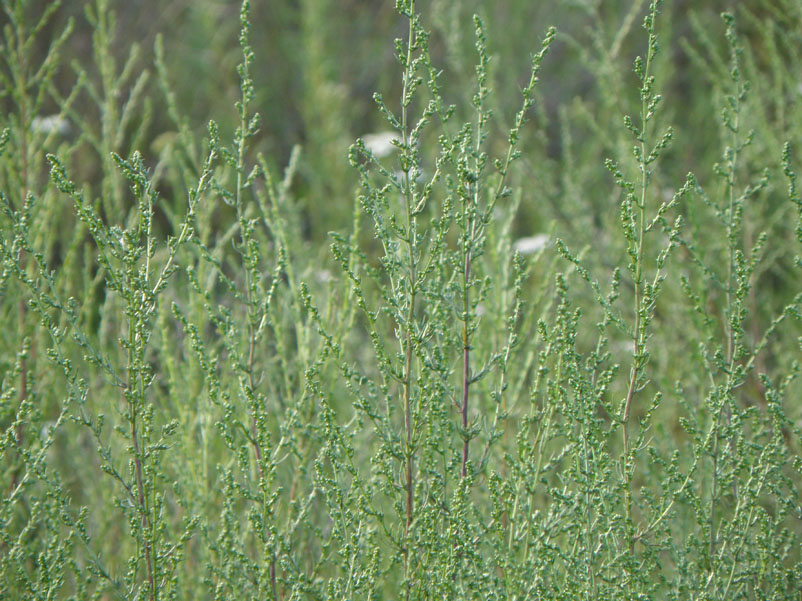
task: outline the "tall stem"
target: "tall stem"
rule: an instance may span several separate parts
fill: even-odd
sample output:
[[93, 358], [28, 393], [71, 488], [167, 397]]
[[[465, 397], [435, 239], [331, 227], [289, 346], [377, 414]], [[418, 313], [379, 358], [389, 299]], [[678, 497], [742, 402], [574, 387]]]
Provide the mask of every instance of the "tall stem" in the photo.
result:
[[463, 442], [461, 473], [463, 479], [467, 473], [467, 464], [469, 452], [469, 439], [467, 431], [468, 427], [468, 411], [470, 376], [470, 348], [469, 333], [470, 291], [469, 287], [471, 268], [471, 249], [466, 248], [464, 258], [463, 281], [463, 376], [462, 414]]
[[[724, 410], [727, 426], [731, 425], [731, 408], [728, 402], [730, 393], [733, 387], [733, 374], [735, 363], [735, 333], [732, 321], [733, 311], [733, 296], [735, 263], [736, 225], [734, 219], [734, 214], [736, 201], [735, 194], [735, 173], [738, 159], [739, 145], [738, 135], [739, 127], [739, 111], [736, 107], [731, 126], [733, 144], [728, 162], [727, 185], [728, 194], [727, 225], [728, 256], [727, 273], [725, 327], [727, 350], [727, 371], [724, 404]], [[720, 419], [721, 411], [715, 416], [716, 424], [714, 447], [712, 454], [713, 467], [710, 514], [709, 520], [710, 532], [709, 552], [712, 560], [716, 547], [716, 499], [718, 492], [718, 467], [719, 435], [717, 425]], [[737, 498], [737, 482], [733, 480], [733, 493]], [[741, 93], [736, 88], [736, 94]]]
[[[260, 319], [259, 311], [265, 312], [254, 298], [254, 291], [258, 279], [257, 266], [258, 256], [251, 243], [249, 226], [243, 206], [243, 189], [248, 185], [245, 179], [245, 163], [246, 141], [253, 134], [255, 125], [248, 118], [248, 105], [252, 97], [252, 81], [249, 74], [249, 66], [253, 56], [248, 40], [250, 24], [248, 18], [249, 5], [246, 0], [242, 5], [240, 17], [241, 23], [240, 43], [243, 54], [243, 60], [238, 71], [240, 75], [242, 99], [238, 104], [239, 128], [236, 136], [237, 150], [235, 204], [242, 246], [241, 252], [245, 262], [245, 301], [248, 313], [248, 347], [246, 395], [251, 417], [251, 443], [253, 447], [259, 478], [259, 489], [262, 495], [262, 519], [263, 529], [261, 536], [266, 545], [270, 537], [267, 530], [269, 501], [267, 477], [263, 450], [260, 443], [259, 416], [261, 409], [257, 401], [256, 382], [254, 375], [256, 345]], [[276, 578], [276, 559], [274, 549], [269, 550], [269, 576], [271, 593], [274, 601], [279, 600]]]
[[[413, 430], [411, 409], [412, 367], [414, 353], [412, 332], [415, 309], [417, 279], [416, 264], [416, 242], [417, 234], [416, 221], [413, 211], [414, 196], [412, 189], [413, 181], [410, 175], [410, 166], [407, 162], [403, 165], [404, 199], [406, 214], [406, 239], [409, 261], [409, 301], [406, 320], [404, 348], [405, 362], [403, 385], [403, 404], [405, 431], [406, 515], [404, 534], [404, 575], [406, 583], [406, 599], [411, 593], [409, 547], [409, 535], [414, 515], [414, 492], [413, 469], [414, 465]], [[415, 33], [414, 0], [409, 1], [409, 30], [403, 79], [401, 111], [401, 128], [402, 142], [405, 152], [409, 152], [410, 139], [408, 133], [408, 94], [411, 79], [413, 75], [411, 64]]]
[[632, 518], [631, 465], [629, 431], [632, 404], [640, 373], [645, 341], [645, 335], [642, 316], [644, 243], [646, 217], [645, 212], [648, 183], [648, 151], [646, 143], [649, 115], [650, 88], [649, 74], [654, 51], [653, 39], [654, 33], [650, 31], [646, 62], [643, 74], [643, 85], [641, 93], [640, 171], [641, 169], [640, 197], [637, 201], [637, 239], [635, 256], [634, 299], [635, 325], [633, 335], [633, 357], [627, 394], [622, 418], [623, 426], [623, 456], [624, 499], [627, 533], [627, 540], [630, 553], [634, 553], [635, 538]]

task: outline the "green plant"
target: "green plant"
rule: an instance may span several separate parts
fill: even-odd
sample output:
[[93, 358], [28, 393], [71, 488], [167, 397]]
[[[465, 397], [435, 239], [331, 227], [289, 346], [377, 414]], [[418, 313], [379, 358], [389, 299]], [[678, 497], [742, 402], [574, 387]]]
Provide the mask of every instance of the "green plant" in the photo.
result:
[[[368, 119], [354, 47], [379, 48], [382, 40], [342, 40], [341, 31], [367, 32], [372, 21], [349, 6], [309, 2], [290, 8], [240, 6], [238, 60], [202, 10], [234, 19], [224, 8], [201, 2], [171, 14], [190, 42], [187, 56], [168, 31], [120, 55], [127, 7], [97, 0], [82, 7], [5, 0], [0, 69], [0, 316], [0, 597], [44, 599], [797, 599], [802, 578], [802, 524], [799, 386], [802, 217], [795, 141], [801, 112], [793, 67], [802, 67], [799, 6], [789, 0], [755, 0], [717, 21], [706, 6], [684, 20], [682, 3], [637, 2], [622, 13], [596, 3], [546, 10], [521, 0], [493, 9], [478, 4], [472, 23], [457, 19], [472, 3], [396, 1], [395, 13], [377, 8], [375, 23], [403, 24], [391, 70], [383, 58]], [[264, 106], [266, 71], [279, 62], [265, 47], [304, 70], [297, 106]], [[557, 22], [524, 67], [514, 32], [541, 10]], [[181, 69], [204, 62], [225, 71], [218, 94], [199, 94]], [[377, 151], [360, 117], [393, 146]], [[290, 132], [305, 127], [302, 146], [292, 146]], [[574, 98], [573, 79], [588, 87]]]

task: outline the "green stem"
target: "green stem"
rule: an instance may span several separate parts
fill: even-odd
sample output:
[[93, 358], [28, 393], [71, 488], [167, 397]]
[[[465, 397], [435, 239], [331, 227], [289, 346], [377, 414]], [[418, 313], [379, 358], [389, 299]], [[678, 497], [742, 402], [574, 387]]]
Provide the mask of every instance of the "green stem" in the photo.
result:
[[637, 217], [638, 222], [637, 247], [635, 255], [634, 298], [635, 325], [633, 335], [633, 358], [630, 373], [630, 378], [622, 417], [623, 433], [623, 452], [624, 504], [625, 508], [628, 546], [630, 554], [634, 554], [635, 535], [632, 517], [632, 500], [631, 481], [633, 468], [630, 453], [630, 420], [632, 404], [642, 367], [641, 363], [645, 344], [645, 334], [642, 315], [645, 309], [642, 305], [643, 291], [643, 272], [645, 224], [646, 218], [645, 212], [648, 183], [648, 157], [646, 144], [649, 115], [649, 101], [651, 97], [649, 75], [654, 52], [654, 33], [650, 30], [646, 62], [643, 74], [643, 86], [641, 92], [641, 104], [640, 161], [641, 178]]
[[126, 392], [129, 415], [130, 433], [133, 446], [135, 474], [137, 489], [137, 499], [141, 516], [142, 532], [149, 590], [149, 597], [151, 601], [156, 601], [158, 595], [155, 583], [151, 528], [149, 513], [149, 504], [143, 476], [142, 459], [143, 455], [139, 444], [137, 403], [142, 401], [144, 397], [140, 359], [137, 346], [136, 319], [134, 315], [130, 315], [128, 325], [128, 342], [129, 346], [128, 355], [128, 388]]
[[[404, 345], [405, 367], [403, 382], [403, 406], [406, 438], [405, 445], [406, 515], [404, 533], [404, 575], [406, 583], [406, 598], [409, 599], [411, 590], [409, 556], [409, 534], [414, 516], [414, 492], [413, 469], [414, 465], [413, 432], [411, 409], [412, 367], [414, 351], [412, 333], [416, 296], [417, 275], [416, 270], [416, 219], [413, 213], [413, 205], [412, 180], [410, 176], [410, 168], [406, 162], [403, 166], [404, 196], [407, 224], [406, 237], [409, 259], [409, 302], [406, 320], [406, 328]], [[410, 1], [409, 8], [409, 31], [407, 43], [405, 70], [403, 80], [401, 111], [401, 131], [403, 147], [409, 152], [407, 97], [410, 81], [414, 74], [411, 65], [415, 34], [414, 0]]]

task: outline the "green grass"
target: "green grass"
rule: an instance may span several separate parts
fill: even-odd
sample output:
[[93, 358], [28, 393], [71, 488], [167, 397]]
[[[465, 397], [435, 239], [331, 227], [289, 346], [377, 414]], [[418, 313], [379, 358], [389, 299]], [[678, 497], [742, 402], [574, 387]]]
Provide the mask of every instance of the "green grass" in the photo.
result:
[[760, 0], [690, 9], [686, 2], [570, 3], [395, 2], [375, 5], [316, 1], [235, 7], [213, 2], [145, 4], [150, 11], [104, 0], [80, 3], [3, 0], [0, 96], [0, 599], [798, 599], [802, 588], [802, 411], [799, 404], [802, 204], [796, 178], [802, 134], [802, 10], [794, 0]]

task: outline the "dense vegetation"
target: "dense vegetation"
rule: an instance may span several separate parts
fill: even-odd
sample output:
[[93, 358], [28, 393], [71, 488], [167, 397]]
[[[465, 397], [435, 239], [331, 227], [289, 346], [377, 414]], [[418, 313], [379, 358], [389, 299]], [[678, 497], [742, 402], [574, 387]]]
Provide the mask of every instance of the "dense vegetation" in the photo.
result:
[[802, 387], [799, 380], [802, 288], [802, 201], [797, 183], [802, 142], [802, 5], [797, 0], [631, 2], [333, 1], [242, 3], [1, 0], [0, 111], [0, 599], [482, 599], [798, 599], [802, 588]]

